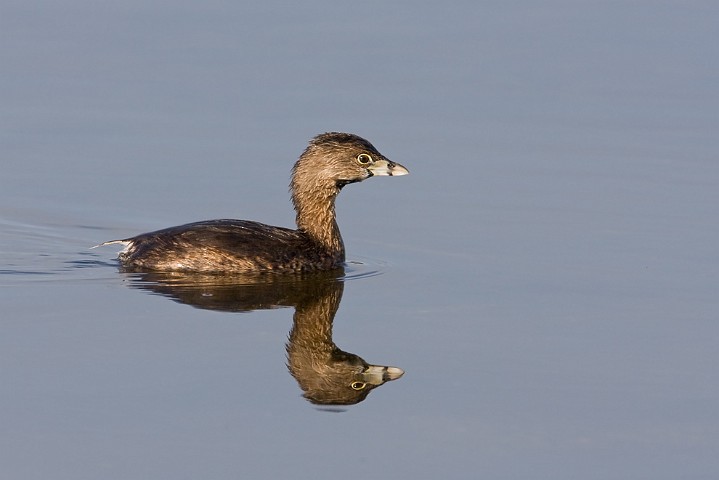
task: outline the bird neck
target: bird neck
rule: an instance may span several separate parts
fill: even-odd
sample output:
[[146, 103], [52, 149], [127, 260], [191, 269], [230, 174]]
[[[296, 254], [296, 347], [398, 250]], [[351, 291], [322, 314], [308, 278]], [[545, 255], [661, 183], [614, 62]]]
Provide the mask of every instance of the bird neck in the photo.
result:
[[292, 199], [296, 212], [296, 221], [298, 229], [306, 233], [309, 237], [331, 253], [338, 256], [343, 262], [344, 258], [344, 244], [336, 221], [335, 210], [335, 200], [339, 190], [335, 185], [322, 188], [314, 187], [310, 189], [304, 189], [295, 185], [292, 192]]

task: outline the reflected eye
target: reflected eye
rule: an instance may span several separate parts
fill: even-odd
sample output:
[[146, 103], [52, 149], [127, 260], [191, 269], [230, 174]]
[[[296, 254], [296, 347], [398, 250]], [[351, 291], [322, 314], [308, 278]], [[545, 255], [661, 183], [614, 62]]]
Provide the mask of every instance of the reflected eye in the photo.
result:
[[359, 382], [352, 382], [351, 384], [351, 388], [354, 390], [361, 390], [365, 388], [366, 384], [367, 383]]
[[372, 162], [372, 157], [366, 153], [362, 153], [357, 156], [357, 161], [362, 165], [366, 165]]

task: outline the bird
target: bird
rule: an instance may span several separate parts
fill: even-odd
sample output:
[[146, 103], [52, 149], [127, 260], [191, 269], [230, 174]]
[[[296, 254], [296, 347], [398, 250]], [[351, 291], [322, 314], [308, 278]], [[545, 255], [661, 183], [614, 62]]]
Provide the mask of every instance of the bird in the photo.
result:
[[374, 176], [401, 176], [410, 173], [405, 167], [386, 158], [366, 139], [352, 133], [328, 132], [313, 137], [292, 168], [290, 187], [291, 199], [296, 215], [296, 229], [274, 226], [250, 220], [220, 219], [195, 222], [154, 231], [123, 239], [104, 242], [98, 246], [121, 244], [125, 247], [118, 255], [121, 266], [127, 271], [226, 273], [307, 273], [331, 270], [342, 266], [345, 261], [345, 247], [336, 219], [335, 198], [346, 185], [363, 181]]

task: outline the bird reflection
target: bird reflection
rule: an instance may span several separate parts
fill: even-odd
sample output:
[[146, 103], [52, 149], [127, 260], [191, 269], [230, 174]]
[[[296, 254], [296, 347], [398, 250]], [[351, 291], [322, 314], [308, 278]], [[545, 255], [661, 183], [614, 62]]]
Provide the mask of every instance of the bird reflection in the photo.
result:
[[308, 401], [320, 405], [351, 405], [363, 401], [373, 389], [387, 382], [401, 377], [405, 371], [396, 367], [369, 364], [359, 356], [342, 350], [335, 345], [332, 339], [333, 320], [341, 302], [344, 284], [342, 280], [345, 271], [339, 270], [303, 276], [283, 276], [261, 275], [226, 276], [174, 273], [149, 273], [131, 274], [131, 285], [198, 308], [222, 311], [240, 312], [293, 306], [295, 310], [293, 325], [286, 345], [288, 370], [298, 383]]

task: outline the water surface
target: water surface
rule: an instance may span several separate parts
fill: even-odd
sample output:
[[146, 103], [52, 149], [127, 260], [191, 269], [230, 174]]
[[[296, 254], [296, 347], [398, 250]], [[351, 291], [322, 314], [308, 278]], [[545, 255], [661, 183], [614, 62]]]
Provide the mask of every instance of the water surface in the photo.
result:
[[[719, 474], [718, 300], [719, 126], [717, 8], [713, 2], [458, 2], [452, 6], [388, 3], [284, 5], [213, 2], [126, 2], [108, 5], [75, 1], [7, 3], [0, 18], [2, 75], [0, 79], [0, 307], [0, 463], [3, 477], [28, 479], [253, 478], [555, 478], [637, 479], [716, 478]], [[311, 136], [327, 130], [350, 131], [369, 138], [386, 156], [410, 168], [409, 177], [375, 179], [343, 189], [337, 211], [350, 260], [343, 274], [318, 284], [279, 284], [256, 298], [251, 287], [150, 278], [119, 272], [112, 248], [89, 249], [102, 241], [201, 219], [244, 218], [290, 227], [294, 219], [287, 193], [290, 167]], [[359, 403], [329, 407], [313, 403], [285, 364], [299, 305], [335, 305], [331, 341], [338, 349], [375, 365], [400, 367], [405, 374], [374, 389]]]

